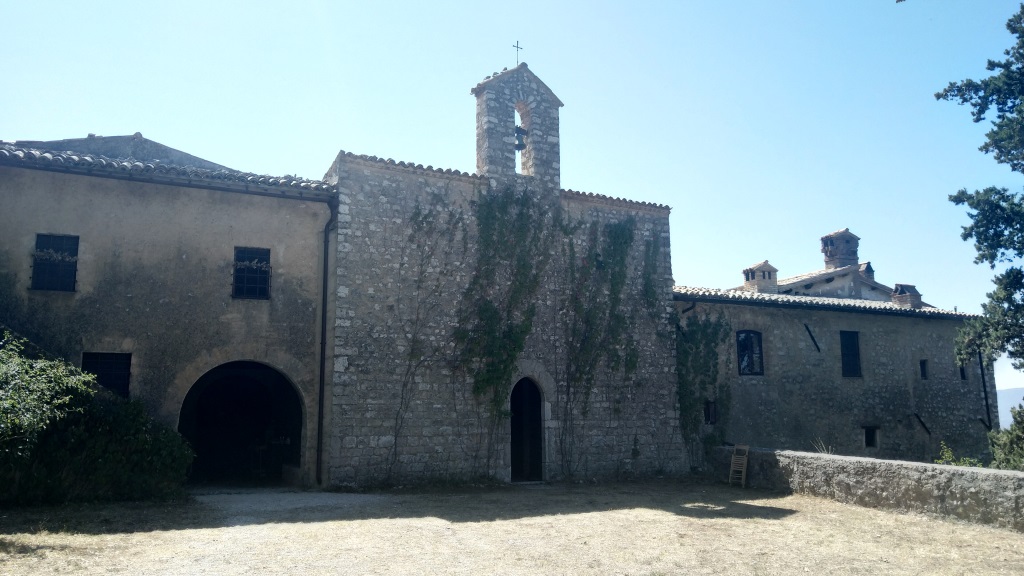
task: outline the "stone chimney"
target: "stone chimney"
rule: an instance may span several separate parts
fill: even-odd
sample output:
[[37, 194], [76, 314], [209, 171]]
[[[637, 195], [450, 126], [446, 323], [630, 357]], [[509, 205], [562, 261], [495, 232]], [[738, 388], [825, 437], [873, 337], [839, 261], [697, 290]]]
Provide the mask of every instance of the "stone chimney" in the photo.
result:
[[777, 269], [766, 260], [751, 267], [743, 270], [744, 279], [743, 290], [760, 293], [778, 293], [777, 280]]
[[914, 285], [900, 284], [896, 284], [891, 295], [892, 302], [898, 306], [905, 308], [918, 309], [922, 308], [922, 297]]
[[846, 228], [829, 234], [821, 238], [821, 251], [825, 257], [825, 268], [829, 270], [858, 264], [858, 250], [859, 238]]
[[870, 280], [874, 281], [874, 270], [870, 262], [865, 262], [867, 263], [860, 264], [859, 269], [861, 275]]

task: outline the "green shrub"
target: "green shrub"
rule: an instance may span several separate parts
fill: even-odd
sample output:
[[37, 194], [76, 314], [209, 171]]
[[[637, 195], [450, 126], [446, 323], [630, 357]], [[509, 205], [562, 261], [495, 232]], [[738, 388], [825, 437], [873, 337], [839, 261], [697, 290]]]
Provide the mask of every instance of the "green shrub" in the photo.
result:
[[1006, 429], [990, 432], [989, 436], [993, 454], [993, 460], [991, 467], [1008, 470], [1024, 471], [1024, 405], [1010, 408], [1012, 420], [1010, 427]]
[[27, 342], [6, 331], [0, 337], [0, 466], [9, 466], [29, 456], [37, 442], [39, 437], [47, 428], [71, 414], [81, 412], [93, 396], [93, 376], [84, 374], [64, 361], [46, 359], [25, 351]]
[[951, 449], [946, 445], [944, 441], [940, 441], [940, 457], [934, 461], [937, 464], [941, 464], [957, 466], [974, 467], [983, 467], [983, 464], [977, 459], [966, 457], [956, 458]]
[[24, 343], [5, 334], [0, 353], [0, 502], [25, 503], [106, 500], [131, 500], [170, 497], [181, 491], [193, 454], [178, 433], [150, 418], [141, 403], [122, 399], [104, 390], [94, 390], [92, 377], [61, 361], [32, 359], [23, 355]]

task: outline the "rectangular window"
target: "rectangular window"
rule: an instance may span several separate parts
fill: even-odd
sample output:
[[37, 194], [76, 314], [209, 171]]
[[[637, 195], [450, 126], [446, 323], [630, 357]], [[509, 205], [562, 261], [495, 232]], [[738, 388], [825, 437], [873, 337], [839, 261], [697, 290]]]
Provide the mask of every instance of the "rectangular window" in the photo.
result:
[[36, 290], [46, 290], [74, 292], [76, 287], [79, 236], [43, 234], [37, 234], [35, 250], [33, 254], [33, 259], [31, 289]]
[[744, 330], [737, 332], [736, 337], [739, 372], [740, 375], [764, 375], [763, 365], [762, 342], [761, 333], [754, 331]]
[[967, 374], [966, 369], [962, 364], [959, 368], [960, 379], [963, 380], [967, 380]]
[[270, 299], [270, 282], [271, 278], [270, 249], [261, 248], [235, 247], [232, 297], [243, 299]]
[[854, 331], [840, 331], [841, 356], [843, 377], [862, 377], [859, 347], [859, 333]]
[[864, 434], [864, 446], [867, 448], [877, 448], [879, 439], [879, 430], [877, 426], [863, 426]]
[[82, 371], [96, 375], [97, 384], [125, 398], [129, 398], [129, 388], [131, 361], [131, 353], [106, 353], [84, 352], [82, 358]]
[[704, 407], [704, 424], [714, 425], [717, 421], [717, 403], [713, 400], [705, 400]]
[[923, 359], [919, 361], [919, 369], [920, 377], [923, 381], [928, 379], [928, 367], [927, 360]]

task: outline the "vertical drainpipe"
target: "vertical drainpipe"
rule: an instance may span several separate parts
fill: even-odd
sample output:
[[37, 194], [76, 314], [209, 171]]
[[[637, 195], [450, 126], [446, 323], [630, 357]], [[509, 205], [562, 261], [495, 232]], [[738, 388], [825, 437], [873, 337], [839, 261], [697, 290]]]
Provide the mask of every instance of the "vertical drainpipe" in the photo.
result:
[[328, 320], [330, 243], [331, 234], [337, 222], [339, 203], [339, 199], [335, 190], [335, 194], [328, 202], [328, 206], [331, 212], [330, 217], [324, 228], [321, 309], [320, 358], [317, 414], [316, 463], [316, 479], [317, 485], [322, 485], [323, 453], [324, 410], [327, 363], [327, 324]]

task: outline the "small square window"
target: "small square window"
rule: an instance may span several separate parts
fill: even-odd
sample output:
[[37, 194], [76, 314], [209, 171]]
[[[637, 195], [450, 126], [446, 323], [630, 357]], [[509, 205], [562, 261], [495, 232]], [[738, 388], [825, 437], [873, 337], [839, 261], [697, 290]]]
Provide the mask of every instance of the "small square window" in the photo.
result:
[[863, 426], [864, 434], [864, 446], [867, 448], [877, 448], [879, 444], [879, 428], [876, 426]]
[[31, 286], [32, 290], [45, 290], [74, 292], [76, 287], [79, 240], [79, 236], [43, 234], [37, 234], [35, 250], [33, 254], [32, 277]]
[[271, 268], [270, 263], [270, 249], [260, 248], [235, 247], [232, 297], [243, 299], [270, 299]]
[[96, 375], [96, 380], [98, 384], [125, 398], [129, 398], [129, 390], [131, 359], [131, 353], [106, 353], [84, 352], [82, 358], [82, 371]]

